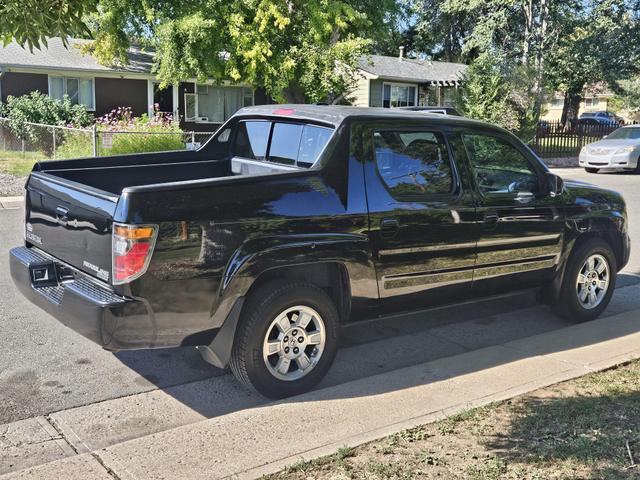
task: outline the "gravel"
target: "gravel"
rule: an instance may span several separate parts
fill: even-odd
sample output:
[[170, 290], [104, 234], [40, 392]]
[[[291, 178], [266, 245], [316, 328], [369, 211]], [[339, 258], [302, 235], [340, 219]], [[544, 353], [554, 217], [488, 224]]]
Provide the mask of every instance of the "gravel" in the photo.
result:
[[4, 173], [0, 173], [0, 197], [5, 196], [15, 196], [22, 195], [24, 191], [24, 185], [27, 177], [18, 177], [8, 174]]

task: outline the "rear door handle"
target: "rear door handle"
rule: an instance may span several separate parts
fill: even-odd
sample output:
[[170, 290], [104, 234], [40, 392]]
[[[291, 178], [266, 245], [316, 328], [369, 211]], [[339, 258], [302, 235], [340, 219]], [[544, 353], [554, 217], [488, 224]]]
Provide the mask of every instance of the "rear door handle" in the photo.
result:
[[66, 225], [68, 222], [68, 215], [69, 211], [67, 208], [60, 206], [59, 205], [56, 209], [56, 219], [60, 225]]
[[385, 218], [380, 221], [380, 230], [383, 237], [389, 238], [394, 236], [398, 233], [399, 229], [399, 223], [397, 219], [393, 218]]
[[498, 222], [499, 221], [499, 217], [497, 212], [493, 211], [489, 211], [485, 213], [484, 218], [484, 222], [488, 224], [494, 224]]

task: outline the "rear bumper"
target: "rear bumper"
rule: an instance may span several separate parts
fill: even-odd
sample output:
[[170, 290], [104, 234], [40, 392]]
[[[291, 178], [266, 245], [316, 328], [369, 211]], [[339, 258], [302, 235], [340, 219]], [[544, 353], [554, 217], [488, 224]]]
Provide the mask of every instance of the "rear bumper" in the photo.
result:
[[20, 292], [29, 300], [65, 325], [108, 350], [115, 350], [154, 347], [154, 332], [148, 328], [151, 322], [150, 315], [143, 301], [120, 296], [101, 285], [82, 272], [74, 271], [73, 278], [48, 286], [34, 286], [31, 276], [30, 266], [44, 262], [56, 262], [53, 258], [34, 248], [18, 247], [10, 250], [10, 269], [13, 280]]

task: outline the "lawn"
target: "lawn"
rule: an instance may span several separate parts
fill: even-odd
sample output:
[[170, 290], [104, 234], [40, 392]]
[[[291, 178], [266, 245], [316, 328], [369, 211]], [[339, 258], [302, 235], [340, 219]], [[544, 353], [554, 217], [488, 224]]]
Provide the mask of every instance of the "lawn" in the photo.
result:
[[24, 154], [18, 151], [12, 151], [0, 150], [0, 173], [7, 173], [18, 177], [27, 176], [30, 172], [33, 166], [38, 160], [42, 160], [46, 158], [44, 154], [37, 152], [25, 152]]
[[465, 412], [436, 423], [400, 432], [390, 437], [355, 448], [342, 448], [334, 455], [310, 462], [300, 461], [277, 474], [269, 476], [268, 480], [301, 479], [470, 479], [474, 480], [525, 479], [602, 479], [613, 480], [640, 479], [640, 366], [639, 361], [614, 369], [589, 375], [503, 402]]

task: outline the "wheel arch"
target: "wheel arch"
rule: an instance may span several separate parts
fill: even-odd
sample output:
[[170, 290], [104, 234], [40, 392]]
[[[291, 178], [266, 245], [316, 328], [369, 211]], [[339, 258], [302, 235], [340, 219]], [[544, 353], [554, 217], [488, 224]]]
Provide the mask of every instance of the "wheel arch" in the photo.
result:
[[543, 289], [543, 298], [546, 303], [552, 303], [557, 300], [561, 286], [563, 282], [567, 264], [572, 254], [583, 244], [594, 238], [598, 238], [604, 240], [611, 248], [615, 256], [618, 272], [622, 267], [626, 260], [625, 258], [624, 241], [619, 231], [614, 224], [612, 220], [608, 219], [596, 224], [592, 224], [585, 228], [572, 229], [574, 233], [569, 242], [563, 256], [563, 260], [552, 282], [548, 288]]
[[264, 284], [277, 279], [304, 280], [324, 290], [333, 301], [340, 317], [340, 322], [345, 322], [349, 316], [351, 308], [351, 293], [349, 275], [346, 266], [342, 262], [328, 260], [309, 263], [275, 267], [264, 270], [253, 282], [246, 293], [247, 297]]

